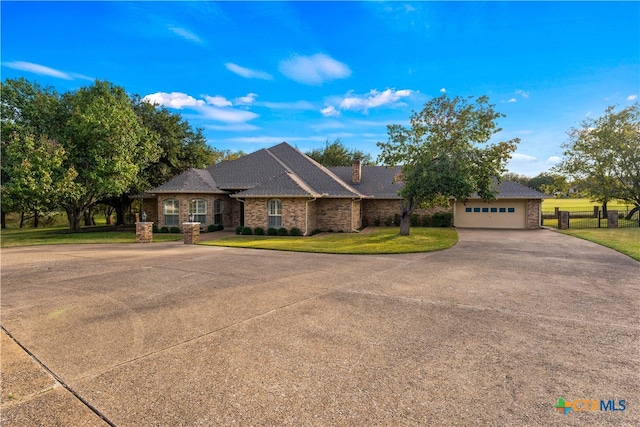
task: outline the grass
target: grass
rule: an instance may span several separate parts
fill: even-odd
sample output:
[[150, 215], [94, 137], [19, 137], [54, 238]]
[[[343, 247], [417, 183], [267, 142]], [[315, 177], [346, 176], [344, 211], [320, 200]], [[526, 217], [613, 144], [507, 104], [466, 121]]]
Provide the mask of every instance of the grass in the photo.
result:
[[248, 236], [236, 235], [201, 243], [206, 245], [289, 251], [339, 254], [393, 254], [436, 251], [452, 247], [457, 241], [458, 237], [456, 231], [452, 228], [428, 228], [412, 227], [409, 236], [400, 236], [396, 227], [381, 227], [368, 234], [342, 233], [329, 233], [311, 237], [255, 236]]
[[[30, 228], [9, 228], [1, 230], [1, 234], [0, 247], [4, 248], [20, 246], [50, 245], [67, 244], [95, 244], [118, 243], [135, 243], [136, 240], [135, 231], [129, 230], [120, 230], [107, 226], [102, 227], [92, 227], [90, 231], [85, 231], [78, 233], [70, 233], [67, 227], [40, 228], [36, 229]], [[154, 233], [153, 242], [176, 241], [184, 239], [182, 234], [162, 234]]]
[[[553, 211], [556, 206], [561, 210], [570, 211], [593, 211], [593, 206], [601, 206], [601, 204], [597, 202], [592, 202], [585, 198], [566, 198], [558, 199], [555, 198], [551, 199], [544, 199], [542, 205], [542, 211]], [[626, 212], [627, 207], [625, 202], [616, 201], [612, 201], [608, 203], [608, 210], [618, 210], [624, 212]]]
[[613, 249], [619, 252], [627, 255], [640, 262], [640, 228], [625, 228], [611, 229], [603, 228], [601, 229], [595, 228], [593, 229], [572, 229], [559, 231], [562, 233], [590, 241]]

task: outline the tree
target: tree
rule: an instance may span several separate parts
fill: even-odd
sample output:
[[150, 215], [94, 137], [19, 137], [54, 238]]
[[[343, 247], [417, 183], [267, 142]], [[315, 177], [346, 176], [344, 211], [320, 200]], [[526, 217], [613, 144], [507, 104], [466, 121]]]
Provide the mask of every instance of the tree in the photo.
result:
[[451, 197], [464, 201], [475, 192], [484, 200], [495, 198], [495, 184], [506, 170], [506, 164], [519, 141], [518, 139], [489, 144], [490, 138], [499, 131], [496, 120], [504, 115], [495, 111], [486, 96], [481, 96], [471, 103], [472, 97], [466, 99], [459, 97], [449, 99], [445, 94], [426, 103], [422, 111], [411, 114], [409, 128], [396, 124], [388, 126], [389, 142], [377, 144], [381, 151], [378, 160], [388, 166], [402, 165], [401, 174], [398, 178], [404, 185], [398, 194], [403, 198], [400, 231], [400, 235], [409, 235], [411, 215], [416, 208], [448, 203]]
[[568, 130], [569, 141], [563, 144], [565, 158], [554, 167], [555, 171], [569, 177], [594, 201], [601, 202], [604, 211], [609, 200], [621, 200], [640, 208], [640, 105], [636, 103], [617, 112], [614, 106], [608, 107], [602, 117], [585, 119], [579, 127]]
[[115, 86], [108, 82], [96, 81], [92, 86], [82, 88], [75, 92], [63, 95], [62, 100], [64, 111], [60, 119], [64, 125], [58, 139], [66, 149], [68, 157], [66, 163], [77, 172], [75, 180], [76, 191], [61, 201], [61, 206], [65, 209], [72, 231], [80, 231], [80, 222], [85, 211], [102, 199], [119, 195], [126, 191], [138, 178], [138, 174], [149, 164], [157, 160], [158, 156], [157, 143], [149, 134], [134, 112], [129, 98], [123, 88]]
[[516, 182], [522, 185], [526, 186], [530, 186], [529, 181], [530, 183], [530, 178], [526, 176], [511, 172], [506, 173], [502, 175], [502, 180]]
[[320, 149], [314, 149], [305, 153], [305, 154], [324, 166], [326, 167], [343, 166], [351, 166], [356, 158], [360, 159], [363, 165], [372, 165], [376, 164], [371, 160], [371, 155], [355, 149], [349, 150], [342, 142], [339, 138], [331, 143], [327, 140], [325, 143], [325, 147]]

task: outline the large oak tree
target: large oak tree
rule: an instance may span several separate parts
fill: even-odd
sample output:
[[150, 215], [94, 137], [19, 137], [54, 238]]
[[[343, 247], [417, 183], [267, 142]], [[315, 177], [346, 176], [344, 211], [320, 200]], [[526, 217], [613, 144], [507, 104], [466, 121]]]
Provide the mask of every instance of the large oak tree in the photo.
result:
[[475, 192], [485, 201], [495, 197], [495, 184], [506, 170], [506, 164], [517, 145], [518, 139], [493, 143], [488, 142], [500, 129], [496, 122], [503, 114], [496, 112], [485, 95], [476, 99], [457, 97], [451, 99], [444, 94], [426, 103], [422, 111], [413, 113], [410, 119], [410, 126], [406, 127], [396, 124], [388, 126], [389, 141], [377, 143], [381, 151], [377, 161], [389, 166], [402, 165], [402, 175], [396, 178], [404, 184], [398, 195], [403, 197], [400, 235], [408, 235], [410, 231], [410, 216], [416, 208], [448, 203], [450, 198], [464, 201]]

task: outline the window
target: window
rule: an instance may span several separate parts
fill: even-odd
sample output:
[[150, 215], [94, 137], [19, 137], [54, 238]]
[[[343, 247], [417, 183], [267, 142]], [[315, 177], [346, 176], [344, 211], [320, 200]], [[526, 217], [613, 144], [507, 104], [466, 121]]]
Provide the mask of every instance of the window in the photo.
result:
[[475, 213], [477, 213], [481, 211], [481, 209], [479, 207], [475, 207], [474, 210]]
[[505, 213], [506, 212], [506, 208], [499, 208], [499, 212], [501, 213]]
[[492, 213], [497, 213], [498, 210], [496, 209], [498, 208], [492, 207], [491, 210]]
[[482, 211], [483, 213], [487, 213], [489, 212], [489, 208], [484, 207], [483, 209], [482, 207]]
[[508, 213], [513, 213], [515, 212], [515, 208], [508, 208]]
[[164, 226], [179, 226], [179, 201], [175, 199], [169, 199], [164, 201], [163, 207], [164, 217]]
[[206, 214], [207, 210], [207, 205], [206, 200], [200, 199], [195, 199], [190, 201], [189, 206], [189, 215], [193, 222], [199, 222], [203, 224], [207, 222], [207, 218]]
[[278, 228], [282, 227], [282, 208], [281, 201], [277, 199], [273, 199], [268, 201], [268, 226], [271, 228]]
[[222, 224], [223, 222], [223, 201], [219, 199], [216, 199], [214, 203], [214, 224]]
[[466, 207], [465, 210], [465, 212], [470, 213], [472, 212], [472, 208], [470, 207]]

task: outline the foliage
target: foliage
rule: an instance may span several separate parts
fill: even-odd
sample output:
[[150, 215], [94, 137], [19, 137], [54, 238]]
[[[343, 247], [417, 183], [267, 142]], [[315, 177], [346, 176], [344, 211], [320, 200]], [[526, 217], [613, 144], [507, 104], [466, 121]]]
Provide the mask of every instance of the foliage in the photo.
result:
[[294, 227], [292, 227], [290, 231], [290, 235], [293, 236], [301, 236], [303, 235], [302, 231], [298, 228]]
[[276, 236], [278, 234], [278, 230], [277, 229], [273, 227], [269, 227], [267, 230], [267, 235], [272, 236]]
[[255, 227], [254, 230], [254, 234], [257, 235], [264, 235], [264, 229], [261, 227]]
[[360, 159], [362, 165], [374, 165], [371, 155], [355, 149], [349, 150], [342, 142], [339, 137], [338, 139], [331, 143], [327, 140], [324, 148], [313, 149], [305, 153], [305, 154], [324, 166], [328, 167], [341, 166], [352, 166], [354, 159]]
[[616, 199], [623, 200], [636, 206], [640, 206], [640, 105], [636, 103], [617, 112], [613, 106], [608, 107], [602, 117], [585, 119], [580, 126], [569, 131], [569, 141], [563, 144], [565, 158], [554, 167], [555, 171], [569, 177], [593, 200], [606, 205], [608, 201]]
[[235, 233], [236, 235], [240, 235], [242, 231], [242, 229], [245, 227], [241, 226], [237, 226], [235, 229]]
[[252, 235], [252, 229], [249, 227], [242, 227], [241, 232], [242, 235]]
[[165, 226], [163, 226], [162, 228], [161, 226], [160, 233], [169, 233], [169, 228]]
[[175, 227], [170, 227], [169, 230], [170, 233], [181, 233], [181, 229], [178, 227], [177, 227], [173, 226]]
[[213, 224], [209, 224], [211, 225], [208, 225], [207, 230], [210, 232], [214, 232], [218, 230], [217, 225]]
[[472, 102], [460, 97], [449, 99], [445, 94], [426, 103], [422, 111], [414, 113], [410, 118], [410, 127], [406, 128], [398, 124], [388, 126], [389, 141], [385, 143], [379, 142], [381, 153], [377, 160], [388, 166], [402, 165], [402, 174], [397, 178], [405, 184], [399, 193], [403, 200], [400, 234], [409, 234], [410, 216], [416, 208], [448, 203], [450, 196], [463, 201], [476, 192], [485, 200], [495, 198], [495, 183], [506, 170], [506, 163], [515, 149], [519, 139], [489, 144], [490, 138], [499, 131], [496, 120], [504, 115], [495, 111], [485, 95]]
[[286, 236], [288, 235], [288, 231], [285, 227], [281, 227], [277, 229], [277, 232], [278, 236]]
[[452, 220], [453, 216], [451, 212], [435, 212], [432, 217], [432, 227], [452, 227]]
[[224, 225], [222, 224], [217, 224], [217, 231], [221, 231], [224, 230]]

